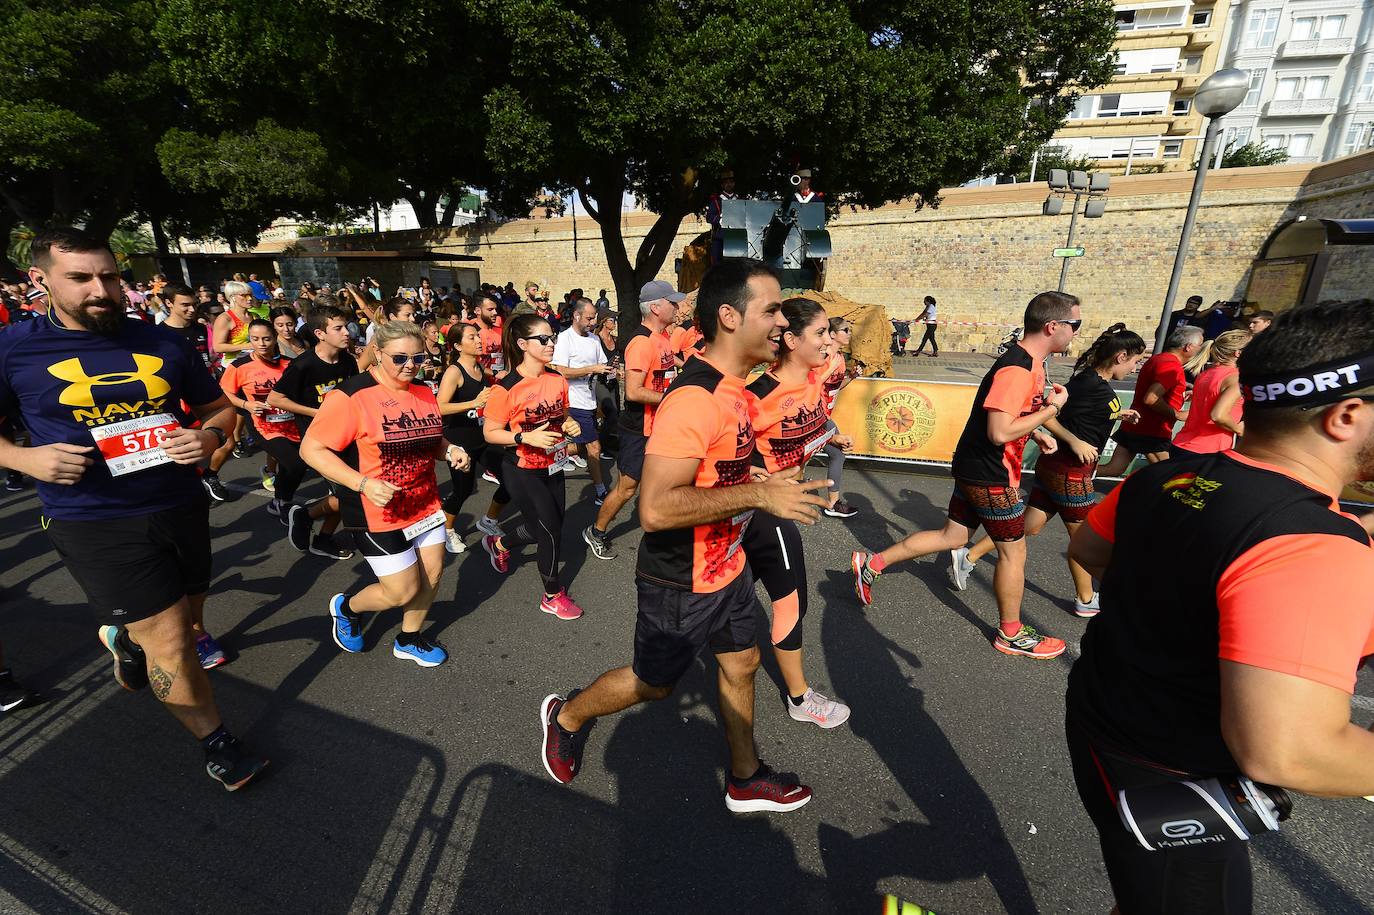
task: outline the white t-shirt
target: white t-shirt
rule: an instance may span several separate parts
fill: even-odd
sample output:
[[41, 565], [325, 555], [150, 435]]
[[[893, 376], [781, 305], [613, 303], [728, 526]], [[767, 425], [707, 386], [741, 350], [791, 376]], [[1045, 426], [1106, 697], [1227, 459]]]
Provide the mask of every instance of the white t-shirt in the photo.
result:
[[[552, 364], [572, 368], [578, 368], [606, 363], [606, 357], [598, 337], [594, 334], [581, 335], [573, 328], [569, 327], [558, 334]], [[569, 380], [569, 407], [581, 410], [595, 410], [596, 400], [591, 385], [594, 376], [587, 375]]]
[[937, 318], [937, 305], [933, 305], [923, 306], [923, 312], [921, 319], [924, 323], [933, 324], [938, 323]]

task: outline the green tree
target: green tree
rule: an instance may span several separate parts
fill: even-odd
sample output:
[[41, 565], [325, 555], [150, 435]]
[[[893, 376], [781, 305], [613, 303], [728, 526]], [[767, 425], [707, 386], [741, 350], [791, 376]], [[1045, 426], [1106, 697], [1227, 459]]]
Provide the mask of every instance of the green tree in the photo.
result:
[[[910, 197], [937, 206], [939, 189], [984, 173], [1018, 171], [1064, 120], [1079, 89], [1105, 83], [1112, 73], [1115, 29], [1111, 2], [1080, 0], [1052, 5], [1010, 0], [955, 5], [943, 0], [874, 0], [860, 4], [833, 0], [653, 0], [588, 3], [583, 0], [490, 0], [512, 60], [508, 82], [485, 94], [488, 154], [504, 177], [576, 194], [599, 227], [622, 308], [669, 257], [680, 221], [704, 206], [718, 169], [731, 166], [742, 194], [778, 191], [799, 164], [818, 170], [817, 184], [835, 205], [873, 206]], [[622, 201], [628, 194], [645, 203], [658, 217], [632, 254], [620, 229]]]
[[[1253, 142], [1239, 144], [1234, 140], [1227, 144], [1222, 155], [1221, 168], [1249, 167], [1282, 164], [1288, 160], [1289, 156], [1286, 150]], [[1196, 159], [1192, 165], [1192, 170], [1196, 170], [1200, 164]]]

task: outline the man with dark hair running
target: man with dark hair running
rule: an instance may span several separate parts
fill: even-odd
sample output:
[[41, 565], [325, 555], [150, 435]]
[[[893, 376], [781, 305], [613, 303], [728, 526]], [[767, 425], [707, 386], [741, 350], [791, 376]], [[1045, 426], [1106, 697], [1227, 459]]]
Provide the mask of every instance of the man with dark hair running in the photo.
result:
[[[231, 434], [236, 416], [195, 350], [175, 332], [124, 316], [115, 258], [105, 242], [79, 229], [41, 230], [32, 241], [30, 279], [49, 293], [48, 315], [0, 335], [0, 415], [20, 415], [29, 429], [31, 448], [21, 448], [0, 438], [0, 467], [15, 468], [37, 479], [45, 530], [101, 623], [100, 638], [113, 657], [115, 678], [127, 690], [151, 686], [155, 695], [203, 746], [207, 772], [231, 791], [243, 786], [268, 764], [225, 729], [193, 641], [193, 623], [200, 620], [211, 577], [208, 504], [194, 469]], [[183, 401], [201, 424], [190, 429]]]
[[948, 520], [942, 529], [916, 532], [878, 554], [855, 550], [851, 558], [856, 593], [865, 606], [872, 604], [872, 584], [892, 563], [965, 547], [972, 532], [982, 525], [996, 545], [999, 557], [993, 579], [1000, 620], [993, 647], [1006, 654], [1044, 660], [1060, 656], [1066, 647], [1062, 640], [1045, 636], [1020, 621], [1026, 553], [1025, 532], [1025, 504], [1019, 489], [1023, 451], [1027, 439], [1033, 435], [1045, 454], [1055, 453], [1058, 442], [1040, 426], [1058, 415], [1067, 400], [1066, 388], [1055, 383], [1046, 399], [1043, 361], [1051, 354], [1065, 352], [1081, 325], [1079, 299], [1062, 292], [1043, 292], [1032, 298], [1024, 313], [1024, 338], [996, 360], [978, 388], [970, 415], [954, 453], [952, 467], [955, 484], [948, 508]]
[[640, 500], [640, 517], [644, 531], [636, 571], [638, 603], [633, 664], [605, 673], [584, 690], [546, 696], [540, 709], [544, 767], [559, 783], [569, 783], [579, 772], [586, 732], [593, 719], [668, 696], [702, 650], [709, 646], [717, 658], [721, 716], [730, 752], [724, 801], [731, 812], [795, 810], [809, 801], [812, 790], [759, 761], [753, 739], [754, 681], [759, 659], [755, 621], [760, 609], [741, 543], [754, 509], [799, 523], [814, 524], [828, 500], [815, 493], [829, 481], [800, 482], [797, 467], [770, 476], [765, 482], [749, 482], [754, 437], [745, 378], [756, 365], [776, 359], [785, 322], [781, 314], [781, 289], [775, 274], [758, 260], [726, 259], [708, 271], [697, 294], [696, 319], [708, 346], [688, 364], [661, 403], [647, 447]]
[[[1170, 459], [1141, 469], [1110, 493], [1073, 535], [1068, 555], [1101, 580], [1101, 614], [1088, 628], [1067, 686], [1066, 734], [1079, 797], [1096, 828], [1112, 889], [1123, 913], [1249, 913], [1253, 903], [1247, 834], [1277, 828], [1289, 802], [1282, 788], [1336, 798], [1374, 795], [1374, 735], [1350, 721], [1357, 668], [1374, 653], [1374, 557], [1366, 527], [1339, 509], [1338, 495], [1352, 481], [1374, 479], [1374, 328], [1367, 301], [1293, 308], [1246, 347], [1238, 362], [1245, 403], [1245, 437], [1235, 450]], [[1169, 790], [1189, 801], [1160, 819], [1150, 800]], [[1224, 810], [1246, 795], [1269, 816], [1235, 817]], [[1176, 820], [1189, 821], [1188, 831], [1171, 830]]]

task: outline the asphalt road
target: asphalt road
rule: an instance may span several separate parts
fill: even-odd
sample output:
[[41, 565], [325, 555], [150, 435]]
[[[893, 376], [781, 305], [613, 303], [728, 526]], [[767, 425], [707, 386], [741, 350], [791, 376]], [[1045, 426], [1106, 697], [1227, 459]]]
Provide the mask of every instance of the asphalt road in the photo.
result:
[[[453, 656], [441, 669], [422, 670], [389, 654], [400, 615], [384, 614], [368, 629], [366, 654], [343, 655], [329, 638], [326, 599], [372, 580], [362, 560], [339, 563], [293, 552], [253, 483], [258, 460], [231, 462], [224, 476], [246, 490], [237, 501], [214, 509], [216, 577], [206, 619], [234, 660], [211, 675], [228, 724], [274, 758], [270, 776], [233, 795], [206, 778], [198, 749], [149, 695], [118, 690], [81, 594], [41, 534], [33, 492], [0, 495], [0, 633], [16, 674], [50, 698], [45, 705], [0, 719], [0, 912], [262, 913], [465, 912], [876, 913], [879, 893], [892, 892], [945, 913], [1106, 913], [1111, 901], [1092, 831], [1074, 795], [1060, 723], [1069, 656], [1050, 663], [1008, 658], [989, 647], [995, 621], [987, 563], [962, 594], [947, 584], [947, 556], [906, 565], [880, 579], [874, 608], [864, 611], [852, 596], [847, 556], [854, 546], [882, 546], [910, 528], [939, 524], [950, 484], [938, 476], [853, 471], [849, 498], [863, 513], [849, 523], [828, 519], [805, 533], [812, 590], [805, 637], [812, 684], [852, 704], [851, 724], [830, 732], [789, 720], [781, 704], [775, 666], [759, 679], [757, 738], [764, 759], [805, 776], [816, 798], [795, 814], [731, 816], [722, 805], [724, 743], [715, 718], [713, 661], [698, 662], [669, 700], [600, 721], [590, 739], [582, 775], [568, 788], [552, 783], [539, 764], [538, 703], [547, 692], [568, 690], [631, 658], [635, 525], [622, 518], [614, 563], [588, 557], [576, 533], [592, 515], [586, 472], [571, 477], [567, 576], [587, 615], [571, 624], [540, 613], [532, 550], [500, 579], [479, 548], [450, 558], [431, 624]], [[1374, 911], [1374, 803], [1302, 798], [1286, 828], [1253, 843], [1257, 891], [1263, 913]], [[1025, 618], [1076, 646], [1086, 624], [1071, 615], [1061, 527], [1032, 542]], [[1360, 723], [1374, 718], [1374, 699], [1360, 699]], [[1374, 673], [1366, 671], [1359, 692], [1374, 697]], [[491, 492], [484, 483], [470, 509]]]

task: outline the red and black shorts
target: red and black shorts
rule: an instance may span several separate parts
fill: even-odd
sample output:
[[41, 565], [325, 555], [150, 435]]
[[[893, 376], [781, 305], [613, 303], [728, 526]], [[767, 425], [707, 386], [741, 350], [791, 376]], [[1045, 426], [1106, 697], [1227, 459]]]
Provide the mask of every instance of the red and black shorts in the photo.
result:
[[1026, 505], [1017, 487], [976, 483], [956, 479], [947, 514], [949, 519], [974, 531], [981, 525], [993, 541], [1015, 541], [1024, 538]]
[[1059, 513], [1066, 523], [1080, 523], [1086, 520], [1088, 514], [1096, 503], [1094, 480], [1097, 463], [1084, 464], [1075, 460], [1071, 463], [1059, 460], [1056, 456], [1042, 456], [1036, 463], [1034, 482], [1029, 499], [1029, 504], [1052, 516]]

